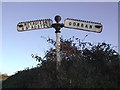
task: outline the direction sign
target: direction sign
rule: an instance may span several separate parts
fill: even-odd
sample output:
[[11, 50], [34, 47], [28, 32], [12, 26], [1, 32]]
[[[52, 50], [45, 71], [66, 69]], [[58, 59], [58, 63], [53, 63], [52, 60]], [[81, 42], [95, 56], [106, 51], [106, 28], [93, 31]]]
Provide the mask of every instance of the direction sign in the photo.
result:
[[42, 20], [37, 20], [31, 21], [21, 22], [17, 24], [17, 30], [20, 31], [24, 31], [33, 30], [40, 29], [49, 28], [53, 27], [51, 26], [53, 22], [51, 19], [40, 19]]
[[102, 30], [102, 24], [100, 23], [93, 22], [81, 20], [73, 19], [66, 18], [68, 19], [65, 19], [64, 23], [64, 27], [69, 28], [77, 29], [82, 30], [94, 32], [96, 32], [100, 33]]

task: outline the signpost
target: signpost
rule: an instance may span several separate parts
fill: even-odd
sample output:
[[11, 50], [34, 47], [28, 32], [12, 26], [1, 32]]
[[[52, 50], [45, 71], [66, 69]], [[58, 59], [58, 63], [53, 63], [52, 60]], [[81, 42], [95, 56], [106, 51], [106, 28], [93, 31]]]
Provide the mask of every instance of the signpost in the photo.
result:
[[70, 18], [66, 19], [65, 19], [64, 23], [64, 27], [69, 28], [78, 29], [79, 30], [83, 30], [87, 31], [100, 33], [102, 30], [102, 24], [100, 23], [93, 22], [81, 20], [73, 19], [68, 19]]
[[[55, 19], [56, 23], [52, 23], [54, 22], [50, 19], [45, 19], [30, 21], [25, 22], [21, 22], [17, 24], [17, 30], [20, 32], [24, 31], [28, 31], [33, 30], [40, 29], [53, 28], [51, 27], [55, 28], [56, 32], [55, 30], [56, 36], [56, 60], [57, 58], [56, 63], [56, 67], [58, 74], [59, 72], [59, 68], [61, 63], [60, 52], [60, 33], [61, 33], [60, 29], [64, 27], [67, 28], [71, 28], [80, 30], [84, 30], [87, 31], [100, 33], [102, 30], [102, 24], [100, 23], [93, 22], [81, 20], [73, 19], [68, 19], [70, 18], [65, 19], [64, 24], [58, 22], [62, 21], [61, 20], [61, 18], [58, 14], [56, 17], [55, 15]], [[57, 76], [59, 81], [59, 74]]]

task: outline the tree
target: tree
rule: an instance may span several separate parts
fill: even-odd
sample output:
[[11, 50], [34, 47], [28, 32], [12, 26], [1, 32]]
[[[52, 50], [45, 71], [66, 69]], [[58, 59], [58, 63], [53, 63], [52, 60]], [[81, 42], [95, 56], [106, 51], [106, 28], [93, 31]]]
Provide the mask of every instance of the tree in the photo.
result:
[[59, 77], [60, 76], [59, 81], [58, 78], [55, 76], [59, 73], [56, 73], [56, 52], [55, 48], [56, 42], [52, 39], [48, 38], [47, 41], [53, 45], [53, 47], [46, 51], [44, 58], [39, 57], [41, 56], [32, 55], [38, 62], [41, 61], [40, 66], [27, 70], [20, 71], [3, 82], [3, 88], [8, 87], [13, 87], [40, 88], [55, 88], [59, 87], [72, 88], [120, 88], [120, 74], [119, 70], [120, 68], [119, 64], [120, 62], [119, 55], [120, 57], [119, 53], [114, 50], [111, 45], [104, 42], [96, 44], [93, 44], [89, 42], [84, 42], [84, 41], [77, 38], [73, 37], [69, 39], [65, 39], [61, 38], [61, 46], [60, 44], [61, 49], [60, 49], [62, 61], [61, 62]]

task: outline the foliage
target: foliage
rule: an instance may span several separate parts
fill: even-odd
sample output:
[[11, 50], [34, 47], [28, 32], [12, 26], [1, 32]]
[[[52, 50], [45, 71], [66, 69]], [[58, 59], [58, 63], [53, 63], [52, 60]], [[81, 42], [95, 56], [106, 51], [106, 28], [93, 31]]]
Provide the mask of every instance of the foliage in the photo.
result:
[[120, 55], [114, 50], [110, 44], [107, 44], [104, 42], [96, 44], [93, 44], [89, 42], [85, 42], [83, 41], [78, 38], [73, 37], [69, 39], [65, 39], [61, 38], [60, 50], [61, 58], [61, 63], [60, 70], [58, 73], [56, 70], [56, 49], [54, 48], [56, 46], [56, 42], [52, 39], [48, 38], [47, 41], [53, 45], [54, 47], [47, 50], [44, 58], [40, 58], [42, 57], [36, 55], [32, 55], [32, 57], [36, 59], [36, 61], [41, 62], [39, 67], [36, 67], [31, 69], [20, 71], [14, 75], [10, 77], [5, 81], [3, 83], [3, 88], [11, 88], [15, 87], [20, 88], [56, 88], [60, 87], [65, 88], [110, 88], [120, 88], [120, 74], [119, 70], [120, 68], [119, 64], [120, 62], [119, 57]]

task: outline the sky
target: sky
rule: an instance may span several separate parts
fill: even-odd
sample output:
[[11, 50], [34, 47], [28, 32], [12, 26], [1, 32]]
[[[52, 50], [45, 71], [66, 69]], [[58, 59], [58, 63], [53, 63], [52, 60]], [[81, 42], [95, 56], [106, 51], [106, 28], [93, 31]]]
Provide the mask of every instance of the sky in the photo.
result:
[[104, 42], [111, 44], [116, 47], [115, 50], [118, 50], [118, 3], [116, 2], [61, 2], [57, 3], [53, 2], [39, 2], [35, 3], [31, 2], [3, 2], [2, 5], [2, 68], [0, 68], [0, 72], [2, 73], [6, 73], [9, 75], [13, 74], [28, 67], [30, 67], [28, 68], [34, 67], [38, 64], [37, 63], [31, 56], [31, 54], [35, 54], [37, 53], [42, 57], [43, 57], [46, 50], [52, 46], [43, 38], [40, 37], [42, 36], [47, 38], [49, 37], [55, 40], [56, 38], [55, 32], [54, 28], [44, 29], [33, 30], [29, 31], [19, 32], [17, 30], [17, 25], [19, 22], [23, 22], [28, 21], [40, 19], [52, 19], [55, 24], [54, 18], [56, 15], [60, 15], [62, 19], [61, 22], [62, 24], [66, 18], [71, 18], [75, 19], [82, 20], [97, 22], [101, 23], [103, 26], [102, 32], [101, 33], [89, 32], [83, 30], [79, 30], [66, 28], [62, 28], [61, 31], [61, 35], [65, 38], [70, 38], [73, 36], [83, 39], [87, 33], [88, 34], [89, 34], [85, 41], [88, 41], [93, 43]]

